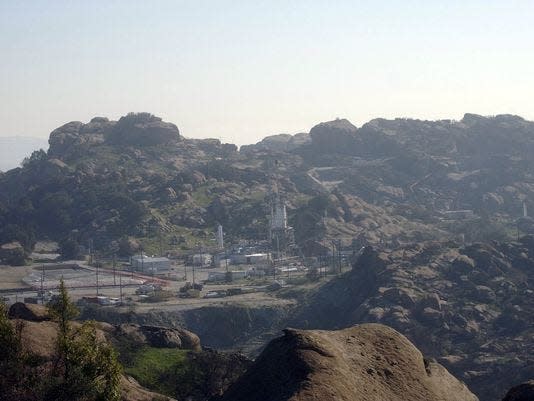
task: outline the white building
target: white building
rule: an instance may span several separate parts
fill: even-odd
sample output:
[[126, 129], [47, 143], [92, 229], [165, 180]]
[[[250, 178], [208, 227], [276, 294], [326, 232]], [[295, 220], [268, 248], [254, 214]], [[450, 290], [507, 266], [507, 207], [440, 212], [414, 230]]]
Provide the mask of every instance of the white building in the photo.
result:
[[212, 259], [213, 261], [212, 255], [207, 253], [201, 253], [197, 254], [192, 255], [192, 261], [193, 265], [198, 266], [210, 266], [212, 263]]
[[254, 254], [239, 254], [231, 255], [231, 260], [233, 264], [250, 264], [254, 265], [259, 264], [267, 264], [270, 260], [270, 253], [256, 253]]
[[164, 257], [148, 257], [144, 255], [138, 255], [131, 257], [131, 264], [134, 269], [141, 272], [151, 273], [166, 272], [170, 270], [171, 266], [171, 262], [168, 258]]

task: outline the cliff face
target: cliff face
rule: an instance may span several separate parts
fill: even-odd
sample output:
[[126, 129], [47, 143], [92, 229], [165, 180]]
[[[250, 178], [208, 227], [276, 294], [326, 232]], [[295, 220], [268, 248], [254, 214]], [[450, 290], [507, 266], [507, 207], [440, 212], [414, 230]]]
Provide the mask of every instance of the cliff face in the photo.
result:
[[222, 401], [281, 401], [316, 400], [383, 401], [403, 400], [418, 401], [472, 401], [479, 400], [465, 386], [451, 375], [439, 364], [424, 360], [422, 354], [401, 334], [386, 326], [375, 324], [365, 324], [338, 331], [311, 331], [287, 329], [284, 336], [271, 341], [250, 369], [223, 396]]

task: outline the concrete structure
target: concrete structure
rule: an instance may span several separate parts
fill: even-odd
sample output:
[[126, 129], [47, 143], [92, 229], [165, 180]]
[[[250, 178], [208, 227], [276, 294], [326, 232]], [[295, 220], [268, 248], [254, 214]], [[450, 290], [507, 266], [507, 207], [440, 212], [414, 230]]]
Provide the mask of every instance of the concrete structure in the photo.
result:
[[223, 249], [224, 247], [224, 236], [223, 229], [222, 225], [219, 224], [217, 228], [217, 234], [216, 238], [217, 240], [217, 245], [219, 249]]
[[275, 258], [277, 259], [290, 252], [294, 244], [294, 235], [293, 228], [288, 225], [287, 212], [285, 203], [278, 192], [276, 191], [271, 195], [270, 204], [270, 215], [268, 216], [269, 222], [269, 237]]
[[224, 253], [218, 253], [220, 254], [215, 254], [213, 258], [213, 263], [215, 267], [224, 267], [228, 266], [232, 264], [232, 261], [230, 257]]
[[525, 201], [523, 201], [523, 217], [528, 217], [528, 212], [527, 205]]
[[199, 254], [194, 254], [192, 257], [192, 261], [193, 265], [198, 266], [210, 266], [212, 263], [212, 259], [213, 261], [212, 255], [207, 253], [197, 253]]
[[233, 264], [251, 264], [255, 265], [260, 264], [266, 264], [270, 262], [270, 253], [256, 253], [254, 254], [235, 254], [230, 256], [231, 260]]
[[210, 272], [209, 271], [207, 280], [211, 282], [222, 282], [226, 281], [226, 272], [221, 272], [217, 271], [215, 272]]
[[271, 231], [282, 230], [287, 229], [287, 214], [286, 207], [284, 203], [278, 195], [274, 200], [271, 205], [271, 214], [270, 225]]
[[131, 258], [131, 264], [134, 269], [141, 272], [144, 272], [153, 274], [161, 272], [166, 272], [170, 270], [171, 266], [171, 262], [168, 258], [164, 257], [148, 257], [144, 255], [136, 255]]
[[221, 272], [209, 272], [207, 280], [211, 282], [216, 282], [235, 281], [244, 279], [248, 276], [248, 272], [244, 271], [236, 270], [237, 271]]

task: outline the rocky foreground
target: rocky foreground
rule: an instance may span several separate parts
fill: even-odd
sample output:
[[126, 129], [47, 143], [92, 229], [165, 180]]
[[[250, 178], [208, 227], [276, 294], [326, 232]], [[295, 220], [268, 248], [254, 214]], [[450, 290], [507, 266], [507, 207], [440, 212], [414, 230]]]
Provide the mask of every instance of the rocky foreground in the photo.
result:
[[222, 401], [283, 401], [290, 400], [389, 401], [405, 400], [416, 401], [474, 401], [478, 399], [466, 386], [451, 375], [439, 363], [426, 361], [420, 351], [401, 334], [386, 326], [375, 324], [365, 324], [338, 331], [312, 331], [287, 329], [284, 336], [273, 340], [265, 349], [248, 372], [237, 381], [222, 397]]

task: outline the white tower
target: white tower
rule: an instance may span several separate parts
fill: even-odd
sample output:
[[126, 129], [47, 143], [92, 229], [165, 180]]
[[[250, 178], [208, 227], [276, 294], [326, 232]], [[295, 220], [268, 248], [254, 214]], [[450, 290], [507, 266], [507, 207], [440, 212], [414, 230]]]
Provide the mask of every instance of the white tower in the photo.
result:
[[279, 197], [277, 197], [272, 207], [271, 214], [271, 230], [285, 230], [287, 227], [287, 213], [285, 204], [281, 201]]
[[528, 214], [527, 205], [525, 201], [523, 201], [523, 217], [528, 217]]
[[217, 238], [216, 236], [217, 241], [217, 245], [220, 249], [224, 248], [224, 237], [223, 228], [221, 224], [219, 224], [217, 228]]

